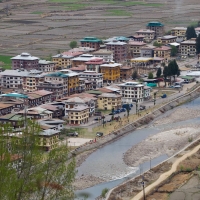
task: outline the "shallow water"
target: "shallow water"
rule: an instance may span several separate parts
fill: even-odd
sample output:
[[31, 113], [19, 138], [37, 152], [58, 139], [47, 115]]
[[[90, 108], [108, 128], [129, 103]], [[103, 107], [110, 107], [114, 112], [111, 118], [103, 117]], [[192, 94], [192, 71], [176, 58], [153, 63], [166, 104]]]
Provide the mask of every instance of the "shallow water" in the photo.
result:
[[[83, 192], [90, 194], [90, 196], [86, 199], [93, 200], [100, 195], [102, 190], [105, 188], [112, 188], [118, 185], [128, 179], [134, 177], [138, 175], [143, 171], [143, 172], [149, 169], [150, 165], [150, 161], [144, 162], [140, 166], [130, 167], [126, 165], [123, 161], [123, 154], [130, 148], [148, 137], [148, 136], [156, 134], [166, 128], [176, 128], [180, 126], [180, 125], [184, 125], [199, 124], [200, 120], [200, 117], [196, 117], [198, 118], [167, 124], [161, 125], [153, 125], [153, 122], [149, 124], [148, 128], [144, 128], [131, 132], [118, 140], [110, 144], [105, 146], [91, 154], [81, 166], [77, 168], [78, 172], [77, 176], [81, 176], [83, 174], [86, 176], [92, 175], [106, 180], [106, 182], [97, 185], [80, 191], [76, 191], [77, 196], [78, 195]], [[200, 104], [200, 97], [190, 102], [179, 107], [197, 108]], [[152, 167], [158, 164], [166, 159], [168, 155], [162, 155], [158, 157], [151, 160], [151, 165]], [[171, 110], [167, 112], [158, 118], [166, 116], [174, 112], [175, 109]], [[76, 199], [82, 199], [81, 197]]]

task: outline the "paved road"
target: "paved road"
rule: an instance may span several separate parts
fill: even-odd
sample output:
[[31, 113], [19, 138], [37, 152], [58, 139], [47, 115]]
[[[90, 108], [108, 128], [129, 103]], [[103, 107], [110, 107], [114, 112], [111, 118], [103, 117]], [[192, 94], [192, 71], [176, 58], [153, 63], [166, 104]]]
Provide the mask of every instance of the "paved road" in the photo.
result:
[[[151, 190], [157, 186], [170, 176], [172, 173], [176, 171], [177, 167], [179, 164], [181, 162], [198, 151], [200, 149], [200, 145], [197, 146], [192, 150], [185, 154], [181, 157], [176, 160], [173, 164], [170, 170], [166, 172], [161, 175], [160, 176], [155, 182], [145, 188], [145, 193], [148, 194]], [[143, 196], [143, 191], [142, 191], [139, 193], [130, 200], [138, 200], [142, 198]]]

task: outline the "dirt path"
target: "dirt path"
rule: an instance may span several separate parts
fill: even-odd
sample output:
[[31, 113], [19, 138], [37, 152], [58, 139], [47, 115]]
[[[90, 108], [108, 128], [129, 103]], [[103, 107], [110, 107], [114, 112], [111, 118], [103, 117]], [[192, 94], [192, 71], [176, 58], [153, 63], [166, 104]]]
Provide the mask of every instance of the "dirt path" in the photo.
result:
[[[176, 160], [173, 164], [170, 170], [162, 174], [154, 183], [150, 185], [145, 188], [145, 193], [148, 194], [151, 190], [162, 182], [169, 177], [172, 173], [176, 171], [177, 167], [179, 164], [181, 162], [187, 158], [187, 157], [192, 155], [197, 152], [200, 148], [200, 145], [197, 146], [192, 150], [185, 154], [181, 157]], [[136, 195], [136, 196], [131, 199], [132, 200], [138, 200], [142, 198], [143, 196], [143, 191], [142, 191]]]

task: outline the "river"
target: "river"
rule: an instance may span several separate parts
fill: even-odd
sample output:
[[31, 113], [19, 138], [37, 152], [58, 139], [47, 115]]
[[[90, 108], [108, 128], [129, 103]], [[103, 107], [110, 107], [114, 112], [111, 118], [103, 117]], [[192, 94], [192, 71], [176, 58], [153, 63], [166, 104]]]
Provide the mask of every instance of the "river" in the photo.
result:
[[[156, 134], [160, 132], [167, 127], [175, 128], [179, 126], [185, 124], [183, 125], [194, 123], [194, 124], [199, 123], [200, 118], [198, 116], [197, 118], [178, 122], [171, 124], [157, 125], [151, 125], [154, 123], [152, 122], [145, 128], [138, 129], [126, 135], [118, 140], [99, 149], [93, 153], [77, 168], [78, 172], [77, 176], [81, 176], [82, 174], [86, 175], [91, 175], [108, 180], [105, 182], [83, 190], [76, 191], [77, 199], [81, 200], [84, 198], [80, 197], [83, 193], [88, 195], [87, 200], [93, 200], [100, 195], [103, 189], [106, 188], [110, 189], [120, 184], [126, 180], [134, 177], [145, 171], [152, 167], [158, 164], [167, 159], [167, 155], [162, 155], [153, 159], [149, 158], [149, 161], [143, 163], [139, 166], [131, 167], [127, 166], [123, 161], [123, 154], [130, 148], [148, 137], [148, 136]], [[190, 102], [179, 107], [194, 108], [200, 106], [200, 97]], [[158, 118], [161, 118], [173, 112], [178, 108], [174, 108], [174, 109], [167, 112]]]

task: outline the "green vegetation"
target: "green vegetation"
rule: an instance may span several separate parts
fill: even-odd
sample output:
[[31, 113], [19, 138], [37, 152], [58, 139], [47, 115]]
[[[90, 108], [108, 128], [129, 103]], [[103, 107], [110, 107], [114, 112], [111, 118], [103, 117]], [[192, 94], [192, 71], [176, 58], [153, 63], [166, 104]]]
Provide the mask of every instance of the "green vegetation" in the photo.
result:
[[11, 60], [12, 56], [0, 55], [0, 67], [3, 67], [3, 69], [11, 69], [11, 65], [12, 61]]
[[88, 6], [85, 4], [79, 4], [81, 3], [78, 4], [74, 3], [76, 4], [71, 4], [70, 6], [70, 4], [65, 7], [65, 10], [70, 10], [68, 11], [73, 10], [80, 10], [85, 8]]
[[43, 12], [41, 11], [35, 11], [30, 14], [43, 14]]
[[108, 188], [104, 188], [102, 191], [101, 195], [104, 199], [107, 192], [108, 192]]
[[75, 177], [75, 159], [68, 160], [68, 156], [69, 150], [66, 145], [60, 146], [48, 152], [44, 152], [39, 145], [41, 141], [39, 135], [41, 131], [41, 127], [33, 121], [27, 121], [27, 126], [22, 130], [22, 134], [18, 138], [18, 134], [16, 137], [9, 136], [13, 128], [8, 124], [1, 124], [0, 131], [0, 142], [1, 146], [0, 151], [0, 175], [1, 179], [0, 186], [0, 200], [7, 199], [21, 199], [25, 200], [34, 199], [66, 199], [70, 200], [74, 199], [74, 193], [72, 183]]
[[139, 1], [132, 1], [134, 2], [131, 1], [129, 2], [123, 2], [119, 3], [119, 5], [128, 6], [134, 6], [139, 5], [153, 7], [160, 7], [164, 5], [160, 3], [147, 3]]
[[76, 41], [71, 41], [69, 45], [71, 49], [76, 48], [78, 44], [77, 43]]
[[67, 3], [65, 4], [72, 3], [76, 3], [81, 1], [79, 0], [49, 0], [50, 2], [61, 3]]
[[109, 13], [106, 15], [111, 16], [131, 16], [131, 13], [124, 10], [120, 10], [114, 9], [113, 10], [112, 9], [108, 10], [105, 11]]

